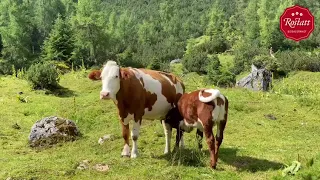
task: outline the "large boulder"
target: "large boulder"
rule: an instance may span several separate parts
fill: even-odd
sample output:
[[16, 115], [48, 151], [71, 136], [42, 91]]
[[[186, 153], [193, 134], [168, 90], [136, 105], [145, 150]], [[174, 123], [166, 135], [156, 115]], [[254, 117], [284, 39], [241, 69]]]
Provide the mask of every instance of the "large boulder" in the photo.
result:
[[254, 91], [268, 91], [270, 86], [272, 82], [272, 73], [268, 70], [264, 68], [258, 69], [256, 66], [252, 65], [252, 69], [250, 74], [247, 76], [243, 78], [236, 83], [236, 86], [250, 89]]
[[50, 116], [37, 121], [32, 127], [31, 130], [29, 137], [29, 142], [31, 147], [38, 147], [47, 146], [55, 144], [59, 142], [72, 141], [76, 139], [76, 138], [80, 136], [80, 132], [76, 125], [73, 121], [63, 118], [54, 116]]

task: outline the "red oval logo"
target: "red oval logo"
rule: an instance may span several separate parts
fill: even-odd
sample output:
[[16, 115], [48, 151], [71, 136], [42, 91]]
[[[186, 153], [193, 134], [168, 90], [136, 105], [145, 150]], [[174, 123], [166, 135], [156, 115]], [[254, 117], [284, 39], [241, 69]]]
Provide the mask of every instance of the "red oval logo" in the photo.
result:
[[314, 17], [309, 10], [309, 9], [297, 5], [294, 6], [286, 8], [284, 12], [281, 16], [280, 19], [280, 28], [286, 38], [291, 39], [298, 42], [299, 41], [308, 38], [314, 29]]

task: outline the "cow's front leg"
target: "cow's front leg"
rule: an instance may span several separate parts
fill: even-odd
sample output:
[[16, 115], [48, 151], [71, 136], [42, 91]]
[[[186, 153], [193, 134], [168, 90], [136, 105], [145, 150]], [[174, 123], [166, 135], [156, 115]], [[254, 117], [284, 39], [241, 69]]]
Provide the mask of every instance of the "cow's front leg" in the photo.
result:
[[172, 127], [167, 123], [165, 123], [165, 120], [162, 120], [162, 123], [164, 131], [166, 143], [164, 151], [164, 154], [168, 154], [170, 151], [171, 136], [172, 134]]
[[131, 158], [136, 158], [138, 153], [138, 149], [137, 142], [139, 135], [140, 128], [141, 124], [141, 119], [137, 120], [135, 120], [133, 124], [133, 127], [131, 133], [132, 140], [133, 144], [132, 147]]
[[126, 122], [122, 119], [119, 121], [121, 121], [122, 129], [122, 134], [124, 141], [124, 145], [121, 155], [124, 156], [128, 156], [129, 158], [130, 154], [129, 139], [129, 132], [130, 134], [129, 127], [129, 123], [127, 124], [124, 123]]

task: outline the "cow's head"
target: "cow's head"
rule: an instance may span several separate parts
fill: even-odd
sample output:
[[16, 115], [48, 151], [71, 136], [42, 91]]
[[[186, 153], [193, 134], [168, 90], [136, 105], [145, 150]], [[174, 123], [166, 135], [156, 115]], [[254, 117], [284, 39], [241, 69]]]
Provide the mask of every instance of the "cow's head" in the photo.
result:
[[120, 68], [115, 61], [108, 61], [104, 66], [102, 71], [101, 74], [102, 86], [102, 90], [100, 93], [100, 99], [111, 99], [115, 100], [116, 99], [116, 95], [120, 89]]

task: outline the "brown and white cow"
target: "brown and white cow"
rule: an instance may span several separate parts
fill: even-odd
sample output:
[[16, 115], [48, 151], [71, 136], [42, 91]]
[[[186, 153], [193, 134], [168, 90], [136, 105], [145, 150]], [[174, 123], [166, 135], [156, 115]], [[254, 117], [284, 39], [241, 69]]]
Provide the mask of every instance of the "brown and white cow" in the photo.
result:
[[[215, 169], [218, 157], [219, 148], [223, 140], [223, 133], [226, 125], [228, 113], [228, 100], [225, 96], [221, 94], [219, 90], [215, 89], [205, 89], [203, 90], [199, 90], [188, 93], [183, 94], [178, 102], [178, 106], [170, 110], [166, 116], [165, 122], [169, 124], [173, 127], [179, 129], [177, 135], [176, 141], [176, 145], [179, 143], [180, 139], [183, 135], [183, 132], [187, 132], [190, 133], [195, 127], [197, 130], [197, 136], [198, 144], [200, 149], [202, 148], [202, 144], [203, 132], [204, 132], [210, 153], [210, 163], [211, 167]], [[214, 137], [213, 132], [213, 128], [216, 124], [217, 126], [216, 140]]]
[[124, 156], [130, 156], [129, 137], [129, 121], [133, 119], [133, 127], [131, 131], [132, 144], [131, 158], [137, 157], [138, 150], [137, 143], [142, 119], [150, 119], [148, 120], [158, 119], [162, 120], [162, 122], [165, 134], [166, 142], [164, 153], [170, 152], [171, 127], [168, 124], [164, 123], [164, 119], [169, 110], [177, 105], [179, 99], [185, 90], [184, 84], [182, 82], [179, 78], [172, 74], [153, 70], [132, 68], [131, 67], [125, 68], [120, 68], [115, 61], [108, 61], [104, 66], [101, 73], [102, 87], [100, 94], [100, 99], [111, 99], [117, 107], [122, 127], [122, 133], [124, 140], [124, 146], [121, 155]]

